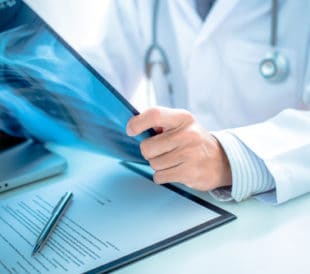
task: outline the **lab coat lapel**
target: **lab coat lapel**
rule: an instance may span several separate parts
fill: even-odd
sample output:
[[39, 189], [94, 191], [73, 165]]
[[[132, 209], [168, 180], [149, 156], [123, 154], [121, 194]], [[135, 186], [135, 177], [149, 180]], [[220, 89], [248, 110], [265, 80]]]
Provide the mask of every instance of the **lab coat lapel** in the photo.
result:
[[226, 17], [233, 9], [240, 0], [217, 0], [214, 5], [215, 5], [208, 16], [204, 24], [197, 40], [197, 44], [201, 43], [207, 39], [216, 29], [223, 21]]

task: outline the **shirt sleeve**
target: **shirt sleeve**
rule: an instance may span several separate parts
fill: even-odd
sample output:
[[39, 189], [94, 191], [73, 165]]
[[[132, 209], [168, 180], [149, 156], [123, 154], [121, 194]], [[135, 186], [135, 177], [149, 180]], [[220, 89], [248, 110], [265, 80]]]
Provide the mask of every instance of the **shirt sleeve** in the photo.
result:
[[225, 131], [221, 131], [211, 133], [219, 140], [228, 158], [231, 167], [232, 175], [232, 187], [219, 188], [210, 192], [211, 195], [218, 200], [223, 201], [227, 201], [234, 200], [238, 202], [244, 200], [253, 195], [269, 191], [275, 188], [275, 183], [273, 178], [263, 161], [236, 137], [230, 133]]

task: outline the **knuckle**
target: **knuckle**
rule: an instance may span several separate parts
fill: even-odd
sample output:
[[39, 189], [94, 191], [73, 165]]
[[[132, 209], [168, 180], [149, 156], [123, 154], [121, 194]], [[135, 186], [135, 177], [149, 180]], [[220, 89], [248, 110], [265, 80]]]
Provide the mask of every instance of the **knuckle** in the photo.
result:
[[148, 111], [149, 116], [151, 120], [155, 125], [159, 124], [161, 114], [161, 110], [159, 108], [153, 107], [154, 108], [150, 108]]
[[138, 123], [137, 124], [137, 120], [132, 120], [132, 122], [131, 120], [129, 124], [128, 124], [133, 132], [136, 133], [140, 131], [140, 127]]
[[149, 155], [148, 146], [146, 142], [144, 140], [142, 143], [141, 141], [140, 148], [141, 153], [145, 159], [147, 159]]
[[194, 127], [189, 127], [186, 133], [187, 136], [185, 137], [188, 138], [191, 142], [195, 143], [198, 143], [202, 141], [203, 139], [203, 137], [199, 131]]
[[150, 160], [149, 163], [153, 170], [158, 170], [159, 168], [158, 162], [155, 160]]
[[162, 174], [163, 173], [158, 171], [156, 172], [155, 172], [153, 176], [153, 180], [157, 183], [162, 183], [164, 182]]
[[183, 109], [181, 109], [180, 112], [181, 116], [182, 114], [183, 121], [187, 123], [191, 123], [194, 122], [194, 118], [192, 114], [187, 110]]

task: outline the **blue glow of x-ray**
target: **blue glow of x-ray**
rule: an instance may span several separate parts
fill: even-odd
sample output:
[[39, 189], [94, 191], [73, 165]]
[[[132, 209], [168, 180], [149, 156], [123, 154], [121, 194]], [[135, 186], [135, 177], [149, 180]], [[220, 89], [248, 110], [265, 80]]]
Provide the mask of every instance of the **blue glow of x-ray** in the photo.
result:
[[108, 155], [122, 159], [138, 162], [145, 162], [139, 150], [139, 142], [150, 133], [146, 133], [136, 138], [127, 137], [125, 130], [128, 120], [133, 116], [134, 112], [114, 91], [109, 85], [92, 73], [90, 69], [65, 46], [39, 18], [33, 22], [0, 34], [0, 129], [17, 136], [32, 137], [44, 142], [56, 142], [62, 144], [94, 148]]

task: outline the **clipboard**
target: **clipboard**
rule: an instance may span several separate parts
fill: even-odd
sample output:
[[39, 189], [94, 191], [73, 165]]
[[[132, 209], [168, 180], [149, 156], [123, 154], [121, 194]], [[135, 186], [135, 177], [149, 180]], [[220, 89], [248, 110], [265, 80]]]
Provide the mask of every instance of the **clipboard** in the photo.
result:
[[[5, 253], [0, 253], [0, 273], [6, 273], [6, 269], [26, 270], [34, 272], [44, 272], [47, 268], [52, 273], [107, 273], [177, 244], [236, 219], [234, 215], [199, 198], [173, 185], [160, 186], [155, 184], [150, 180], [152, 176], [145, 166], [122, 162], [108, 158], [94, 156], [86, 156], [85, 161], [95, 161], [100, 158], [101, 164], [91, 172], [77, 171], [76, 176], [62, 180], [55, 184], [45, 186], [7, 198], [3, 197], [0, 201], [0, 223], [1, 227], [0, 244]], [[65, 191], [74, 191], [74, 198], [71, 205], [51, 236], [45, 247], [35, 257], [31, 257], [32, 247], [31, 243], [35, 243], [37, 234], [44, 225], [41, 218], [47, 218], [59, 199]], [[14, 217], [14, 211], [24, 219]], [[68, 158], [64, 155], [70, 165], [70, 157], [68, 153]], [[57, 262], [56, 267], [51, 261]]]
[[[116, 110], [119, 116], [115, 124], [108, 128], [112, 135], [108, 136], [107, 141], [103, 146], [108, 150], [103, 153], [111, 156], [128, 160], [120, 164], [125, 168], [136, 174], [142, 175], [146, 180], [151, 179], [151, 175], [135, 166], [130, 162], [145, 163], [139, 149], [139, 142], [145, 138], [154, 135], [154, 131], [150, 130], [139, 136], [132, 142], [128, 140], [125, 130], [126, 122], [134, 115], [138, 114], [137, 110], [114, 88], [89, 64], [60, 36], [41, 18], [37, 15], [35, 11], [31, 11], [37, 16], [32, 23], [34, 25], [39, 24], [63, 46], [88, 71], [101, 83], [107, 93], [121, 109]], [[171, 184], [167, 184], [163, 188], [167, 189], [166, 193], [172, 193], [185, 200], [189, 201], [198, 208], [211, 210], [217, 216], [205, 222], [194, 225], [187, 229], [146, 246], [119, 258], [108, 262], [87, 272], [88, 273], [105, 273], [116, 269], [174, 245], [191, 238], [201, 233], [208, 231], [235, 219], [236, 216], [210, 203]], [[71, 109], [61, 108], [55, 104], [54, 107], [58, 108], [58, 112], [65, 117], [62, 122], [57, 124], [49, 123], [50, 127], [66, 133], [65, 138], [71, 144], [81, 137], [93, 142], [98, 145], [94, 139], [86, 139], [91, 137], [81, 130], [78, 123], [75, 123], [75, 119], [82, 113], [74, 113]], [[7, 79], [15, 79], [17, 75], [21, 79], [28, 79], [29, 81], [23, 81], [19, 83], [18, 89], [23, 88], [30, 84], [34, 87], [39, 83], [33, 82], [34, 79], [27, 74], [24, 70], [20, 70], [10, 67], [5, 67]], [[39, 129], [29, 124], [28, 131], [34, 133]], [[32, 113], [30, 108], [29, 113], [41, 119], [41, 113]], [[122, 136], [115, 146], [115, 139], [118, 135]], [[54, 117], [48, 113], [55, 120], [63, 120], [58, 116]], [[41, 132], [42, 136], [48, 137], [47, 132]], [[25, 113], [18, 118], [22, 119], [28, 115]], [[25, 3], [24, 8], [31, 10]], [[26, 121], [23, 121], [23, 126], [27, 125]], [[79, 103], [77, 100], [72, 103]], [[36, 136], [39, 140], [41, 136]], [[9, 105], [10, 100], [6, 101]], [[127, 146], [131, 148], [126, 150]], [[102, 113], [98, 109], [98, 113]], [[51, 101], [55, 100], [52, 97]], [[62, 140], [55, 140], [61, 142]], [[47, 122], [51, 121], [43, 120]]]
[[[200, 198], [172, 184], [165, 184], [160, 187], [168, 188], [171, 191], [176, 193], [181, 196], [186, 198], [201, 206], [209, 209], [219, 214], [219, 216], [201, 224], [199, 224], [189, 229], [164, 240], [156, 243], [152, 245], [146, 247], [136, 252], [134, 252], [129, 255], [108, 263], [99, 267], [86, 272], [88, 274], [108, 273], [109, 272], [117, 269], [139, 260], [156, 253], [183, 242], [200, 234], [204, 233], [237, 219], [235, 215]], [[152, 181], [152, 174], [148, 172], [141, 166], [125, 161], [123, 161], [119, 164], [130, 170], [133, 172], [142, 176], [148, 180]]]

